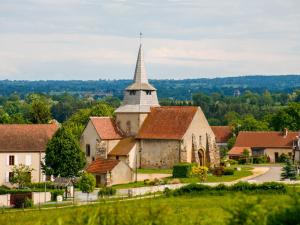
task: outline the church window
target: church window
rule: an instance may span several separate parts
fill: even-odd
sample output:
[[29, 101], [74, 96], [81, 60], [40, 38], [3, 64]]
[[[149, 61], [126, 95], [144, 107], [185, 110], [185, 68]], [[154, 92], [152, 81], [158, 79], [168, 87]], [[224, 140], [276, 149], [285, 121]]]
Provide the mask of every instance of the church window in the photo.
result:
[[90, 155], [90, 144], [86, 144], [86, 156], [89, 157]]
[[151, 95], [151, 91], [150, 90], [146, 90], [146, 95]]
[[136, 93], [136, 91], [134, 90], [130, 90], [129, 93], [131, 95], [135, 95]]

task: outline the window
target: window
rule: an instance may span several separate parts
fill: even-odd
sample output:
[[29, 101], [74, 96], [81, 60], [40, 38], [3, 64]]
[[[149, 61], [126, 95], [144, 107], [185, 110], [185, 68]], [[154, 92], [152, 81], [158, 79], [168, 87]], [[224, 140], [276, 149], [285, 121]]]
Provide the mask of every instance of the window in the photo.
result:
[[151, 95], [151, 91], [150, 90], [146, 90], [146, 95]]
[[129, 93], [131, 95], [135, 95], [136, 93], [136, 91], [134, 90], [130, 90]]
[[92, 161], [95, 161], [95, 157], [92, 157]]
[[9, 165], [15, 165], [15, 159], [14, 155], [10, 155], [9, 158]]
[[9, 172], [9, 182], [11, 182], [14, 176], [14, 173], [13, 172]]
[[90, 144], [86, 144], [86, 156], [88, 156], [89, 158], [90, 154]]
[[119, 156], [116, 156], [116, 160], [119, 160]]

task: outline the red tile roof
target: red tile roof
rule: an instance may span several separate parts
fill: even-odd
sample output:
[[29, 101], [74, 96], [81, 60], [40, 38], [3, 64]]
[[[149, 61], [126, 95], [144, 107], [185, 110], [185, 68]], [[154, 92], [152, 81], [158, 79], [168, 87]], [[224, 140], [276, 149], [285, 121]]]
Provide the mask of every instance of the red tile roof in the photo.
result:
[[132, 149], [136, 143], [136, 142], [135, 138], [131, 137], [127, 137], [129, 138], [125, 138], [119, 141], [117, 145], [110, 151], [108, 155], [111, 156], [127, 156]]
[[58, 129], [58, 125], [54, 123], [50, 124], [0, 124], [0, 152], [37, 152], [41, 151], [44, 152], [46, 148], [47, 143], [52, 137]]
[[230, 126], [211, 126], [212, 129], [214, 133], [216, 138], [216, 142], [219, 143], [227, 143], [228, 139], [232, 136], [232, 130]]
[[114, 140], [121, 139], [122, 137], [121, 131], [117, 128], [116, 124], [113, 118], [105, 117], [90, 117], [90, 119], [98, 134], [102, 140]]
[[112, 171], [113, 168], [120, 162], [119, 160], [111, 159], [101, 159], [99, 158], [94, 161], [87, 167], [86, 171], [90, 173], [104, 173]]
[[255, 147], [282, 148], [290, 148], [293, 146], [293, 142], [299, 134], [299, 132], [288, 132], [286, 136], [284, 136], [282, 132], [262, 131], [240, 131], [235, 144], [236, 147], [241, 147], [246, 146], [251, 147]]
[[198, 109], [197, 107], [187, 106], [169, 106], [165, 107], [155, 107], [151, 108], [151, 111], [145, 120], [136, 138], [143, 139], [168, 139], [181, 140], [186, 132], [192, 121], [194, 116]]
[[238, 147], [234, 146], [228, 153], [228, 155], [234, 156], [243, 155], [244, 150], [247, 149], [250, 153], [251, 151], [252, 150], [248, 147]]

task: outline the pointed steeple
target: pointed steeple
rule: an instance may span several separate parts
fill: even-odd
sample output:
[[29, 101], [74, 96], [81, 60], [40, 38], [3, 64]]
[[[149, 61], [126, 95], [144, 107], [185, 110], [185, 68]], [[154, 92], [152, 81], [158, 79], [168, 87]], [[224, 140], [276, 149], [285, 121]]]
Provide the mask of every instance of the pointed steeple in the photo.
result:
[[143, 83], [148, 83], [148, 80], [145, 66], [143, 52], [142, 44], [140, 44], [138, 54], [134, 76], [134, 83], [138, 84]]

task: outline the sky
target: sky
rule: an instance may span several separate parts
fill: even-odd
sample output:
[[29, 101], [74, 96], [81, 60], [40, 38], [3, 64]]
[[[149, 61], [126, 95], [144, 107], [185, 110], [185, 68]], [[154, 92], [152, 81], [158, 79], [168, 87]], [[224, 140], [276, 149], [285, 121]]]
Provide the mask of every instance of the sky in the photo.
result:
[[143, 33], [142, 41], [148, 77], [152, 79], [178, 79], [208, 77], [208, 78], [259, 74], [300, 74], [300, 0], [135, 0], [0, 0], [0, 79], [21, 80], [61, 80], [132, 79], [139, 45], [139, 32]]

